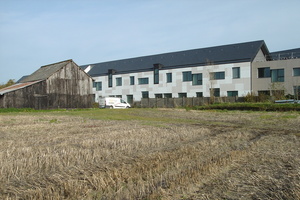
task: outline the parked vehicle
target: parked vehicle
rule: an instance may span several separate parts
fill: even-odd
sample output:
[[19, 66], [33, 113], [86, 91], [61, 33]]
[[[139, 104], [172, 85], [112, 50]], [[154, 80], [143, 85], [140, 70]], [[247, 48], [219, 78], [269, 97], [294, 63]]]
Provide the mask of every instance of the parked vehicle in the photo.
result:
[[281, 103], [279, 104], [286, 103], [299, 104], [300, 104], [300, 100], [289, 99], [287, 100], [276, 100], [275, 103]]
[[114, 97], [99, 97], [99, 108], [130, 108], [131, 106], [131, 105], [127, 103], [127, 102], [120, 98]]

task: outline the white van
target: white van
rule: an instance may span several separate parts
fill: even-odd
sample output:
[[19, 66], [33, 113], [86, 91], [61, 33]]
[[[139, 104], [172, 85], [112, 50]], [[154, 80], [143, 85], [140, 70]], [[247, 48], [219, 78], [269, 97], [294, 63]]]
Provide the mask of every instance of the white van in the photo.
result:
[[99, 97], [99, 108], [130, 108], [131, 106], [127, 102], [120, 98], [114, 97]]

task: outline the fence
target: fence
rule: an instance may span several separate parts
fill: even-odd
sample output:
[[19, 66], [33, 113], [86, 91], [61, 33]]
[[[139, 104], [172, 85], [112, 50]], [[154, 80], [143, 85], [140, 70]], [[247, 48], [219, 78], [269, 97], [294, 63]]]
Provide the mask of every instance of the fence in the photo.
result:
[[197, 106], [206, 105], [214, 103], [219, 103], [232, 102], [230, 103], [237, 102], [244, 102], [244, 97], [212, 97], [214, 98], [206, 97], [194, 97], [186, 98], [188, 97], [184, 97], [180, 98], [144, 98], [140, 101], [138, 102], [134, 102], [133, 107], [150, 108], [167, 108], [186, 107]]

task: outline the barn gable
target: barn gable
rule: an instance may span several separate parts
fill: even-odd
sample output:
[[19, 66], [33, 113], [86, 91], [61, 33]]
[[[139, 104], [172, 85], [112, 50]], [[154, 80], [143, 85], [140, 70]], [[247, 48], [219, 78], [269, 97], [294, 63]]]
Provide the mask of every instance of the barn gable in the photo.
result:
[[79, 67], [76, 63], [70, 60], [60, 62], [43, 66], [33, 73], [12, 86], [0, 90], [0, 107], [8, 108], [9, 107], [23, 108], [24, 107], [28, 108], [43, 109], [66, 108], [87, 108], [92, 106], [93, 99], [92, 90], [92, 78]]

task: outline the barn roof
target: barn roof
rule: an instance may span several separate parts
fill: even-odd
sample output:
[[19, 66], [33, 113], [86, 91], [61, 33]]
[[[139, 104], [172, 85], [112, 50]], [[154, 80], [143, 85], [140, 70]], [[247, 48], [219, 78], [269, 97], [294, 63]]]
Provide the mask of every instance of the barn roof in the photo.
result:
[[41, 67], [36, 71], [30, 75], [18, 82], [22, 83], [39, 80], [44, 80], [51, 76], [52, 75], [63, 67], [67, 65], [69, 63], [74, 61], [70, 60], [72, 59], [68, 60], [52, 64], [46, 65]]
[[[132, 58], [112, 61], [93, 64], [92, 69], [87, 73], [93, 77], [107, 74], [109, 69], [113, 69], [117, 73], [124, 73], [144, 71], [148, 71], [153, 69], [153, 65], [159, 63], [163, 65], [164, 69], [171, 68], [176, 68], [194, 66], [203, 66], [209, 64], [220, 64], [242, 62], [251, 62], [255, 57], [260, 49], [262, 49], [264, 54], [268, 56], [269, 52], [263, 40], [256, 41], [236, 44], [225, 45], [213, 47], [196, 49], [162, 54]], [[85, 68], [89, 65], [82, 65], [81, 68]]]
[[0, 95], [4, 95], [3, 94], [7, 93], [20, 89], [27, 87], [36, 83], [40, 82], [41, 80], [37, 81], [35, 81], [23, 83], [17, 83], [13, 85], [0, 89]]

